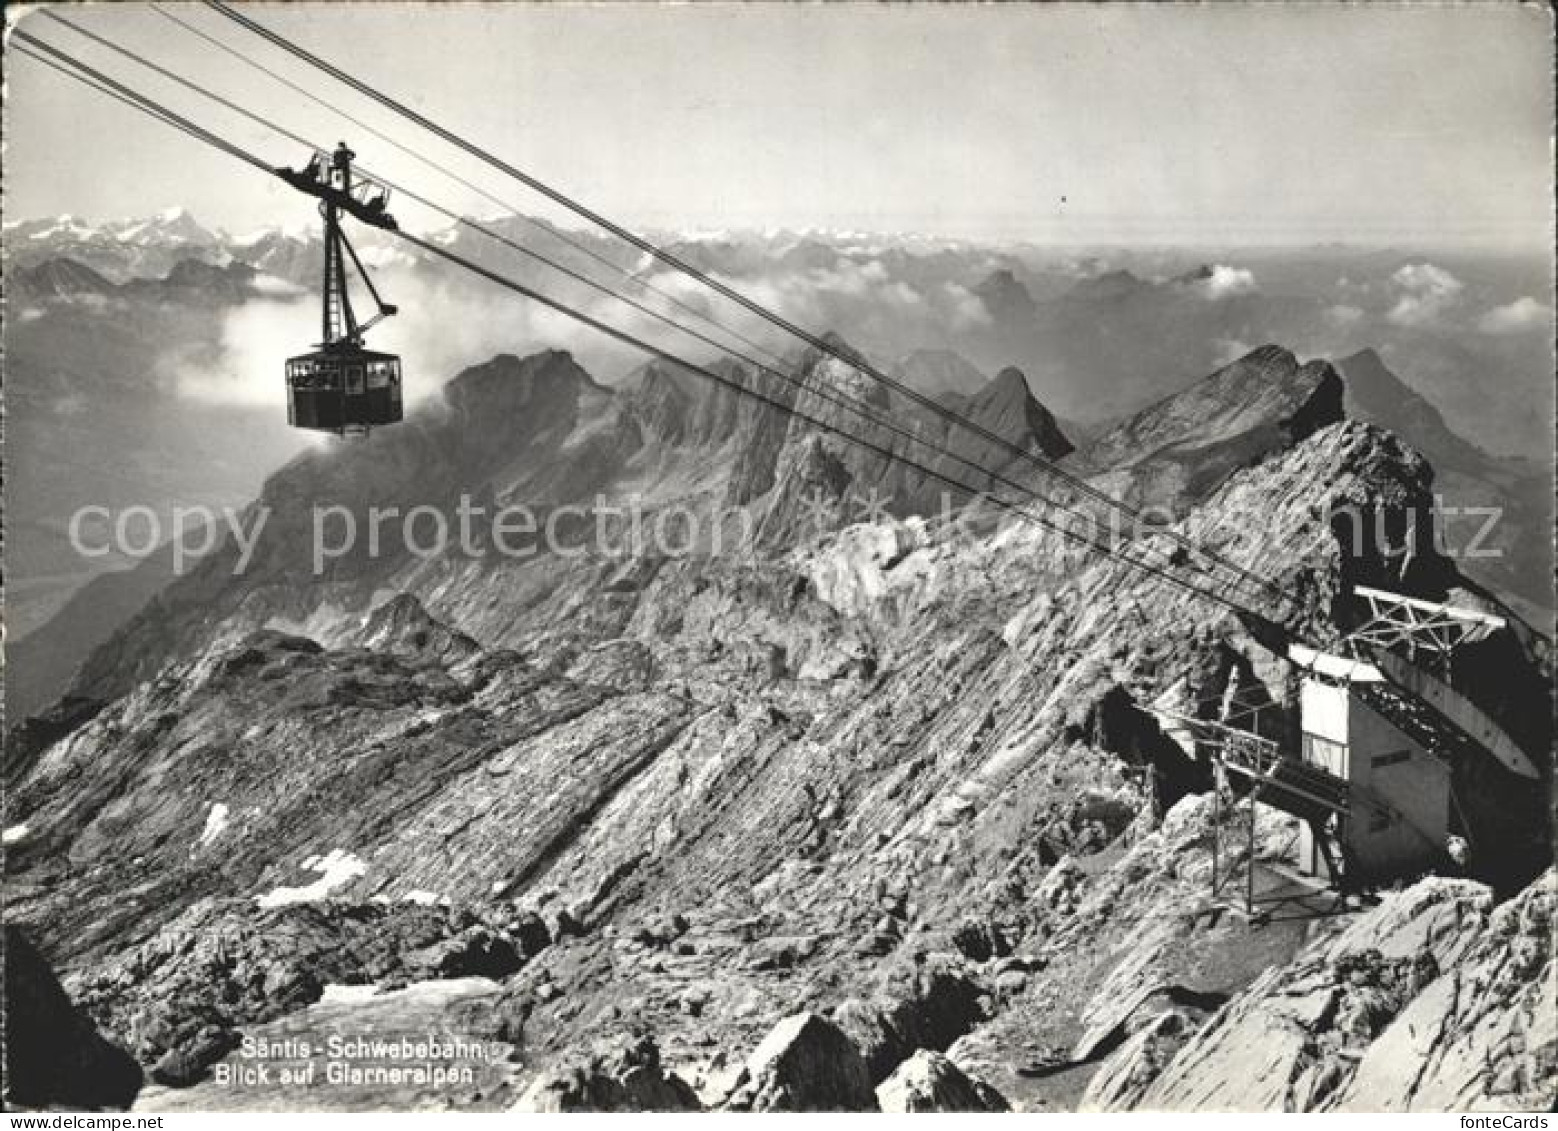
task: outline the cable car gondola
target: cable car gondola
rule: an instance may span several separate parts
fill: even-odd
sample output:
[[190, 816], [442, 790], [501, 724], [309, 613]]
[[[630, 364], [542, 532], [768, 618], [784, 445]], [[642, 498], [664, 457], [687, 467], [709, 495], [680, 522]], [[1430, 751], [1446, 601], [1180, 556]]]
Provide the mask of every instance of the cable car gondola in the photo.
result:
[[[403, 420], [400, 359], [396, 355], [367, 349], [362, 341], [368, 328], [397, 312], [397, 308], [383, 301], [339, 223], [342, 210], [371, 225], [395, 231], [396, 223], [386, 210], [388, 189], [362, 177], [354, 179], [351, 162], [355, 154], [342, 142], [333, 153], [316, 152], [304, 170], [279, 169], [275, 171], [296, 188], [318, 197], [325, 227], [322, 302], [323, 339], [314, 352], [291, 357], [286, 361], [285, 376], [288, 392], [288, 423], [296, 428], [337, 433], [365, 433], [370, 427], [396, 423]], [[365, 323], [358, 324], [347, 287], [346, 261], [348, 257], [377, 305], [379, 312]]]

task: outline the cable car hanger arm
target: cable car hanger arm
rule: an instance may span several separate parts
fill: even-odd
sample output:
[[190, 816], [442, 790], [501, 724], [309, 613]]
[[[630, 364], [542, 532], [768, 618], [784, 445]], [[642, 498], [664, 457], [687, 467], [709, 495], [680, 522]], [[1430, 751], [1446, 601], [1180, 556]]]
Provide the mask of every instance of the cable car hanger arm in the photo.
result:
[[[359, 338], [369, 329], [384, 319], [398, 313], [398, 307], [383, 300], [350, 240], [343, 231], [339, 230], [339, 237], [358, 273], [378, 308], [378, 313], [366, 321], [357, 325], [356, 332]], [[390, 218], [390, 230], [399, 231], [394, 225], [393, 218]]]

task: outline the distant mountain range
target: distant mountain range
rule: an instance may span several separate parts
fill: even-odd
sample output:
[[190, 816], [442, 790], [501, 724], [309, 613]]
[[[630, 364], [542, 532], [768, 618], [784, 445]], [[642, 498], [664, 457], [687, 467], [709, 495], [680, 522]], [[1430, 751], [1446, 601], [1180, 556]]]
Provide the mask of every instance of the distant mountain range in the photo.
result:
[[7, 272], [24, 269], [52, 259], [69, 259], [117, 282], [166, 275], [179, 260], [198, 257], [214, 260], [219, 266], [227, 257], [228, 238], [199, 224], [184, 208], [169, 208], [151, 217], [92, 223], [68, 214], [52, 218], [5, 223], [4, 232]]
[[237, 304], [275, 291], [263, 283], [261, 272], [245, 262], [230, 258], [220, 266], [199, 258], [179, 258], [161, 278], [134, 277], [122, 283], [114, 283], [91, 267], [67, 257], [55, 257], [17, 271], [10, 286], [13, 297], [24, 302], [90, 297], [208, 305]]
[[[174, 208], [150, 218], [91, 225], [71, 216], [5, 225], [7, 386], [9, 627], [13, 649], [38, 645], [25, 639], [97, 575], [130, 564], [115, 557], [84, 563], [65, 543], [63, 521], [84, 502], [237, 505], [254, 496], [265, 476], [305, 443], [285, 426], [275, 365], [305, 339], [278, 339], [272, 323], [243, 321], [255, 300], [307, 302], [318, 268], [318, 237], [274, 228], [234, 238]], [[1081, 444], [1249, 349], [1248, 340], [1276, 325], [1302, 337], [1329, 317], [1319, 296], [1264, 292], [1255, 280], [1277, 270], [1209, 260], [1151, 272], [1085, 256], [1039, 255], [1034, 249], [852, 233], [662, 233], [679, 254], [767, 296], [807, 325], [841, 327], [852, 345], [914, 388], [1005, 433], [1024, 434], [1050, 452]], [[1350, 413], [1392, 429], [1429, 455], [1449, 504], [1505, 507], [1491, 540], [1502, 556], [1463, 563], [1465, 569], [1539, 616], [1550, 605], [1550, 472], [1536, 461], [1491, 454], [1466, 438], [1478, 420], [1465, 409], [1447, 415], [1372, 349], [1341, 352]], [[406, 348], [422, 386], [441, 375], [426, 356], [487, 359], [492, 339], [531, 349], [548, 341], [493, 319], [492, 295], [371, 231], [358, 238], [366, 261], [415, 299], [401, 321], [421, 315], [426, 340]], [[16, 700], [31, 706], [155, 586], [116, 574], [74, 605], [55, 661], [25, 665], [40, 687]], [[639, 279], [666, 284], [639, 255], [611, 241], [522, 217], [488, 217], [482, 222], [582, 270], [601, 272], [598, 255]], [[695, 382], [641, 366], [625, 385], [666, 428], [695, 431], [722, 428]], [[435, 237], [457, 251], [543, 283], [612, 317], [611, 307], [465, 228], [449, 228]], [[192, 374], [216, 388], [238, 379], [235, 345], [256, 352], [262, 386], [254, 400], [209, 401], [186, 387]], [[937, 436], [939, 425], [911, 406], [885, 402], [876, 406]], [[469, 310], [480, 335], [444, 334]], [[1372, 256], [1364, 265], [1388, 274], [1400, 256]], [[603, 381], [616, 380], [621, 368], [590, 364]], [[589, 364], [590, 341], [581, 338], [574, 353]], [[713, 318], [730, 321], [730, 311], [705, 302]], [[1468, 538], [1470, 519], [1457, 519], [1452, 533]]]

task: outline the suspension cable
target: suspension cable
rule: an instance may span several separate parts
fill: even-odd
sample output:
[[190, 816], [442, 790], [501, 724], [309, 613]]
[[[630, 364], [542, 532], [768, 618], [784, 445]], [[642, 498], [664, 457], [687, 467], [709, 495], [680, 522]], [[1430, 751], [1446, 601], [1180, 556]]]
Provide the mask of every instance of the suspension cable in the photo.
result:
[[[951, 410], [904, 383], [891, 378], [863, 358], [854, 356], [811, 332], [555, 188], [448, 129], [219, 0], [204, 0], [207, 6], [361, 94], [373, 100], [661, 262], [690, 277], [820, 351], [848, 365], [935, 414], [1055, 476], [1085, 496], [1138, 520], [1143, 516], [1136, 509], [1061, 468], [1052, 461]], [[1269, 580], [1185, 536], [1165, 530], [1168, 537], [1188, 550], [1227, 568], [1285, 602], [1291, 600], [1288, 594]]]
[[[777, 365], [788, 365], [787, 361], [777, 353], [717, 320], [709, 314], [607, 257], [581, 240], [526, 214], [517, 206], [410, 147], [340, 107], [167, 10], [161, 4], [151, 3], [151, 9], [186, 31], [367, 133], [507, 212], [534, 230], [574, 250], [645, 292], [654, 295], [701, 322], [716, 328], [747, 347], [766, 356]], [[730, 348], [722, 343], [721, 350]]]
[[269, 175], [274, 175], [274, 170], [259, 158], [122, 84], [19, 28], [14, 28], [12, 34], [14, 38], [39, 50], [84, 74], [120, 96], [122, 100], [141, 109], [145, 109], [154, 117], [178, 128], [213, 147]]
[[[695, 330], [691, 330], [660, 313], [509, 238], [364, 168], [362, 174], [446, 217], [506, 245], [539, 262], [682, 333], [733, 356], [757, 370], [855, 414], [865, 422], [930, 450], [936, 455], [949, 459], [1054, 509], [1088, 520], [1085, 513], [1013, 480], [874, 411], [868, 403], [789, 372], [774, 369]], [[178, 84], [308, 149], [322, 149], [318, 143], [299, 134], [147, 59], [135, 51], [109, 41], [50, 12], [44, 12], [53, 20]]]
[[938, 470], [854, 434], [841, 427], [701, 365], [692, 362], [538, 292], [432, 242], [400, 230], [395, 234], [427, 253], [450, 262], [601, 333], [671, 365], [678, 366], [840, 438], [888, 461], [905, 464], [967, 495], [984, 498], [1000, 508], [1131, 567], [1150, 574], [1198, 596], [1217, 603], [1244, 617], [1260, 615], [1224, 596], [1205, 590], [1163, 569], [1121, 554], [1118, 550], [1067, 529], [1007, 499], [985, 493]]
[[[446, 260], [568, 318], [665, 363], [684, 369], [873, 453], [887, 461], [902, 463], [967, 495], [983, 498], [1001, 509], [1192, 594], [1225, 607], [1242, 617], [1261, 615], [1220, 594], [1205, 590], [1159, 567], [1126, 556], [1111, 547], [1056, 524], [1012, 501], [985, 493], [941, 471], [900, 454], [725, 375], [677, 355], [548, 296], [421, 237], [397, 229], [394, 234], [426, 253]], [[64, 52], [18, 28], [16, 38], [73, 68], [55, 67], [63, 73], [205, 143], [273, 177], [275, 170], [256, 156]]]

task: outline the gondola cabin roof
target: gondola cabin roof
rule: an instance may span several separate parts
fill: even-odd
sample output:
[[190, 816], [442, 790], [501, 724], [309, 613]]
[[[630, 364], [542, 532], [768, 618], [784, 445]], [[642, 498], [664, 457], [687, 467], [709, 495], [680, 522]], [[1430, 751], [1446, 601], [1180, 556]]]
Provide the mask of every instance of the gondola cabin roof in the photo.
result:
[[329, 345], [312, 352], [287, 358], [289, 362], [316, 360], [345, 361], [385, 361], [400, 362], [399, 355], [346, 345]]

